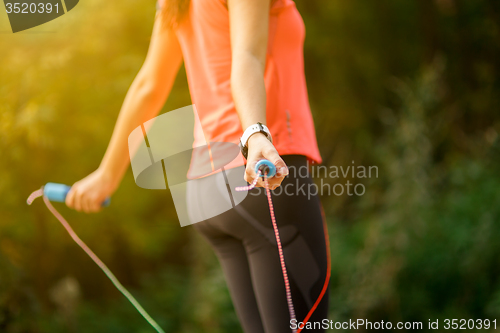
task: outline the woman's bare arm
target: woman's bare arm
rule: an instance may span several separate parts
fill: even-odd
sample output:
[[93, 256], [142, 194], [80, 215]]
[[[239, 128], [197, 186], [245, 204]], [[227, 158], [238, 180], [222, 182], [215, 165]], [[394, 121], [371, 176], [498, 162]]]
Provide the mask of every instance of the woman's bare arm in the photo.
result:
[[[266, 94], [264, 78], [268, 38], [268, 31], [270, 4], [270, 0], [228, 0], [228, 5], [230, 20], [230, 28], [232, 55], [231, 83], [233, 99], [244, 131], [249, 126], [258, 122], [266, 124]], [[249, 138], [248, 145], [248, 155], [245, 179], [251, 183], [255, 176], [253, 169], [257, 161], [263, 158], [268, 159], [276, 165], [278, 171], [277, 176], [270, 180], [271, 189], [277, 187], [288, 172], [285, 164], [274, 147], [262, 133], [256, 133]], [[262, 182], [258, 182], [261, 187]]]
[[92, 212], [100, 210], [101, 202], [116, 190], [130, 162], [128, 150], [128, 137], [132, 130], [144, 122], [154, 117], [158, 114], [171, 90], [177, 73], [182, 62], [182, 53], [174, 32], [162, 23], [161, 16], [157, 15], [147, 56], [143, 65], [128, 91], [118, 117], [111, 139], [104, 156], [98, 169], [85, 178], [75, 183], [68, 194], [66, 201], [67, 205], [79, 211]]

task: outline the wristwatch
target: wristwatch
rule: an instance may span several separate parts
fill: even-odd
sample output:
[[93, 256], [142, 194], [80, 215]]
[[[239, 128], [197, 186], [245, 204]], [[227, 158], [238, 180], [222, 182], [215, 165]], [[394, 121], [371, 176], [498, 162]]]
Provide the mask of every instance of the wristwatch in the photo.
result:
[[271, 143], [273, 142], [271, 134], [267, 126], [259, 122], [257, 122], [257, 123], [250, 126], [246, 129], [240, 139], [239, 146], [242, 154], [245, 158], [246, 160], [248, 153], [248, 141], [251, 136], [256, 133], [260, 133], [264, 134]]

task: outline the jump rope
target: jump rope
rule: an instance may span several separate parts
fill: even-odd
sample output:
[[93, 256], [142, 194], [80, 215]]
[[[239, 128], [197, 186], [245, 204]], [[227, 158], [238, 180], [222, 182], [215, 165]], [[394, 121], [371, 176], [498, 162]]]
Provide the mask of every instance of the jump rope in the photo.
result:
[[[53, 207], [49, 201], [64, 202], [67, 195], [70, 189], [68, 185], [53, 183], [48, 183], [38, 190], [34, 191], [27, 199], [27, 204], [31, 205], [34, 200], [39, 197], [43, 197], [43, 201], [49, 210], [63, 226], [72, 238], [84, 251], [101, 269], [117, 289], [121, 292], [152, 327], [159, 333], [166, 333], [144, 309], [128, 290], [124, 287], [110, 270], [88, 246], [81, 240], [61, 214]], [[260, 177], [263, 178], [273, 227], [276, 239], [281, 266], [285, 285], [287, 302], [291, 321], [296, 321], [296, 317], [292, 300], [289, 281], [279, 232], [277, 225], [269, 187], [268, 178], [274, 177], [276, 173], [276, 167], [270, 161], [263, 159], [256, 163], [255, 170], [257, 176], [249, 186], [236, 187], [236, 191], [249, 191], [255, 187]], [[322, 298], [326, 290], [327, 285], [326, 282], [318, 299], [302, 323], [306, 323]], [[328, 261], [327, 280], [329, 280], [330, 270], [330, 261], [327, 257]], [[110, 197], [103, 202], [103, 206], [108, 206], [110, 203]], [[292, 329], [292, 333], [300, 333], [302, 328], [297, 329]], [[329, 250], [326, 255], [329, 256]]]

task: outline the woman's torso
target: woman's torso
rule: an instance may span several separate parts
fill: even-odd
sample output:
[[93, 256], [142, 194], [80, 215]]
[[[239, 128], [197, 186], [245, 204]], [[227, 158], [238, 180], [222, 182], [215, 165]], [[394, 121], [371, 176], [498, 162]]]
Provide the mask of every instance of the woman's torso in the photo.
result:
[[[229, 142], [237, 144], [243, 132], [232, 97], [230, 81], [231, 73], [231, 51], [229, 25], [229, 15], [226, 2], [222, 0], [191, 0], [188, 16], [176, 27], [176, 33], [182, 50], [192, 101], [196, 108], [203, 133], [195, 131], [194, 147], [203, 145], [207, 142]], [[280, 155], [299, 154], [319, 163], [321, 159], [317, 145], [313, 121], [309, 104], [304, 71], [303, 48], [305, 29], [302, 19], [292, 0], [275, 0], [270, 11], [269, 31], [265, 75], [265, 82], [267, 97], [266, 121], [273, 137], [273, 142]], [[232, 161], [226, 168], [239, 166], [244, 163], [241, 157]]]

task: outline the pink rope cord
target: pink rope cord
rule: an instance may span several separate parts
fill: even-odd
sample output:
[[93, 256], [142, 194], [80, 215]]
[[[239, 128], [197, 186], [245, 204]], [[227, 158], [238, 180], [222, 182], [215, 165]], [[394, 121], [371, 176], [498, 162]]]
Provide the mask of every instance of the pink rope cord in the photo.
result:
[[[281, 266], [284, 280], [287, 302], [291, 321], [296, 321], [296, 317], [293, 304], [292, 299], [289, 281], [282, 247], [279, 232], [277, 225], [272, 201], [271, 194], [268, 181], [267, 174], [264, 174], [264, 181], [269, 207], [272, 223], [276, 239], [280, 261]], [[236, 187], [235, 191], [248, 191], [254, 188], [257, 183], [260, 176], [261, 176], [261, 172], [259, 169], [257, 176], [251, 184], [247, 186]], [[292, 329], [292, 333], [296, 333], [298, 331], [296, 329]]]
[[[264, 180], [267, 198], [268, 200], [271, 218], [276, 238], [279, 255], [283, 276], [285, 285], [286, 295], [290, 316], [291, 321], [296, 322], [296, 317], [293, 304], [292, 299], [289, 281], [283, 252], [279, 233], [274, 212], [274, 210], [268, 183], [267, 174], [264, 175]], [[292, 329], [292, 332], [296, 333], [296, 329]]]
[[261, 171], [259, 170], [256, 177], [252, 183], [250, 185], [246, 186], [236, 187], [235, 190], [238, 191], [249, 191], [253, 189], [256, 185], [258, 181], [260, 176], [261, 176]]
[[57, 219], [67, 231], [71, 237], [84, 251], [102, 270], [115, 286], [131, 303], [136, 309], [158, 333], [165, 333], [161, 327], [157, 324], [123, 285], [119, 281], [109, 269], [89, 247], [81, 240], [61, 214], [54, 208], [47, 197], [43, 195], [43, 188], [42, 188], [32, 193], [28, 198], [26, 202], [30, 205], [38, 197], [42, 196], [45, 204], [49, 210]]
[[74, 241], [88, 254], [91, 258], [106, 274], [111, 273], [107, 267], [82, 240], [81, 240], [61, 214], [54, 208], [48, 199], [44, 196], [43, 198], [44, 202], [51, 213], [56, 217], [66, 230]]
[[43, 195], [43, 187], [35, 191], [28, 197], [27, 202], [28, 205], [31, 205], [34, 200], [39, 197]]

